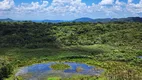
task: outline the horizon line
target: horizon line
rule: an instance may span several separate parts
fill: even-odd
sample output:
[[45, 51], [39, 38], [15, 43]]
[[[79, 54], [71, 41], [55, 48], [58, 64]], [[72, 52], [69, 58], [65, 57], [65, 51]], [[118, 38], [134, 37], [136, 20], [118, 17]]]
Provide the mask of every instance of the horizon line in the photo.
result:
[[132, 16], [130, 17], [124, 17], [114, 18], [116, 17], [112, 18], [106, 18], [108, 17], [104, 18], [96, 18], [84, 17], [75, 18], [75, 19], [66, 20], [62, 19], [64, 20], [60, 19], [30, 19], [32, 20], [24, 19], [18, 19], [6, 18], [0, 18], [3, 19], [8, 19], [20, 21], [30, 21], [34, 20], [38, 21], [45, 20], [54, 20], [67, 21], [72, 21], [77, 19], [86, 18], [95, 20], [96, 19], [115, 19], [128, 18], [139, 18], [137, 17], [141, 18], [142, 18], [142, 17], [138, 16], [134, 16], [136, 17]]

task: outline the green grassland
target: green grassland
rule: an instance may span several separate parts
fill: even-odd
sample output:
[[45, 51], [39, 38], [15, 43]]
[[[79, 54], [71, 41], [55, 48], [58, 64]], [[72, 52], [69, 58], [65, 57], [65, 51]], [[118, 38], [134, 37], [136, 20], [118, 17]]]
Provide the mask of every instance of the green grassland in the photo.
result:
[[[22, 22], [0, 22], [0, 76], [0, 80], [14, 80], [14, 75], [16, 72], [18, 68], [25, 66], [31, 65], [36, 63], [53, 62], [51, 61], [60, 62], [78, 62], [88, 64], [97, 67], [98, 69], [100, 68], [104, 69], [104, 72], [99, 76], [76, 76], [76, 75], [71, 78], [65, 79], [66, 80], [142, 80], [142, 59], [138, 58], [138, 56], [142, 56], [142, 23], [131, 23], [127, 22], [121, 23], [123, 22], [109, 23], [60, 23], [54, 24], [50, 23], [44, 23]], [[62, 78], [58, 77], [52, 77], [47, 79], [48, 80], [59, 80]]]
[[[142, 60], [136, 57], [139, 55], [137, 51], [138, 50], [132, 50], [131, 48], [126, 50], [122, 48], [122, 49], [115, 47], [115, 48], [111, 46], [105, 45], [93, 45], [89, 46], [83, 46], [63, 48], [64, 49], [48, 48], [30, 49], [23, 49], [17, 48], [7, 49], [1, 49], [1, 51], [5, 51], [1, 55], [2, 60], [3, 58], [10, 63], [6, 63], [14, 67], [14, 69], [28, 65], [30, 65], [36, 63], [42, 63], [51, 61], [64, 62], [77, 62], [84, 63], [95, 66], [99, 68], [102, 68], [106, 71], [100, 76], [91, 76], [83, 77], [85, 76], [79, 77], [81, 76], [75, 77], [79, 80], [83, 79], [88, 80], [92, 78], [92, 80], [97, 77], [99, 79], [105, 80], [106, 79], [111, 78], [114, 80], [121, 80], [121, 78], [124, 79], [128, 80], [132, 79], [141, 80], [142, 72]], [[11, 73], [11, 78], [14, 77], [14, 71], [12, 75]], [[108, 76], [109, 74], [109, 78]]]

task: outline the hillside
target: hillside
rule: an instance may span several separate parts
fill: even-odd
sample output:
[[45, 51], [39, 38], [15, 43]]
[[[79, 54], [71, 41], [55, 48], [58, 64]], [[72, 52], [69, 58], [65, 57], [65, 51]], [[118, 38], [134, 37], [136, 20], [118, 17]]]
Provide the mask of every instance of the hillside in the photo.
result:
[[130, 23], [126, 22], [128, 23], [114, 23], [94, 24], [81, 24], [69, 26], [58, 26], [54, 28], [56, 28], [55, 35], [57, 38], [58, 42], [60, 42], [66, 45], [85, 45], [102, 44], [119, 45], [141, 45], [142, 35], [142, 24], [140, 23]]
[[49, 23], [43, 23], [25, 22], [0, 22], [0, 40], [1, 38], [0, 45], [1, 47], [12, 46], [26, 47], [30, 46], [37, 47], [46, 47], [50, 43], [54, 43], [58, 45], [86, 45], [101, 44], [120, 45], [141, 45], [142, 33], [142, 23], [132, 23], [128, 22], [118, 23], [105, 23], [101, 24], [99, 23], [95, 24], [91, 23], [67, 23], [69, 22], [63, 23], [59, 23], [55, 24]]
[[[23, 22], [0, 22], [0, 80], [14, 80], [15, 78], [18, 80], [24, 80], [26, 75], [31, 77], [31, 72], [29, 75], [28, 73], [21, 76], [17, 76], [15, 77], [17, 69], [25, 66], [30, 65], [37, 63], [41, 64], [43, 63], [45, 64], [49, 62], [73, 62], [82, 63], [90, 65], [95, 66], [97, 70], [103, 69], [103, 73], [98, 76], [87, 76], [83, 75], [81, 76], [75, 75], [66, 80], [73, 80], [75, 79], [82, 80], [82, 79], [87, 80], [91, 79], [94, 80], [112, 80], [112, 78], [115, 80], [132, 80], [130, 79], [137, 80], [142, 80], [141, 75], [142, 77], [142, 58], [141, 60], [142, 52], [142, 23], [136, 22], [119, 22], [99, 23], [75, 22], [53, 23], [39, 23], [28, 21]], [[61, 77], [57, 76], [52, 76], [51, 79], [57, 79], [55, 78], [61, 79]], [[61, 67], [59, 63], [55, 68]], [[35, 70], [35, 67], [33, 67], [35, 71], [37, 71], [37, 69]], [[38, 71], [39, 70], [42, 69], [38, 67]], [[43, 71], [39, 71], [39, 73], [41, 72]]]

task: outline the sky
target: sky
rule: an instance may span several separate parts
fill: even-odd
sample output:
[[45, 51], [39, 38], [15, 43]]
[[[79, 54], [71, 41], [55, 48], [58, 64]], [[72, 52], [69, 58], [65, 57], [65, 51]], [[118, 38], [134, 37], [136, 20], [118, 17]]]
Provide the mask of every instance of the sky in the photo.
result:
[[0, 0], [0, 19], [9, 18], [16, 20], [43, 20], [47, 19], [54, 20], [72, 20], [78, 18], [85, 17], [94, 18], [92, 19], [101, 18], [116, 18], [135, 17], [142, 17], [142, 0]]

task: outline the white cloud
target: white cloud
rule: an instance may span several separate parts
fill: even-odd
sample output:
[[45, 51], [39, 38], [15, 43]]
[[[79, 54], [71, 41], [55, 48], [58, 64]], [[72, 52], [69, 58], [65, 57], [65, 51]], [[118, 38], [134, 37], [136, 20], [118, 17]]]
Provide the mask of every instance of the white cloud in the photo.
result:
[[12, 0], [4, 0], [0, 2], [0, 18], [5, 17], [10, 17], [18, 19], [72, 19], [80, 17], [90, 17], [94, 18], [99, 17], [103, 18], [104, 17], [122, 17], [135, 16], [142, 12], [142, 0], [139, 3], [135, 4], [134, 5], [133, 0], [128, 0], [128, 3], [121, 2], [120, 0], [103, 0], [98, 4], [93, 3], [93, 4], [89, 6], [84, 3], [80, 0], [53, 0], [51, 4], [49, 6], [48, 0], [40, 0], [40, 2], [22, 3], [16, 6], [15, 4], [14, 6], [14, 1]]
[[103, 0], [98, 4], [105, 5], [109, 5], [113, 4], [114, 0]]
[[131, 13], [138, 16], [138, 13], [142, 13], [142, 4], [131, 4], [127, 5], [127, 10]]
[[47, 12], [51, 12], [52, 14], [57, 15], [66, 16], [64, 15], [72, 16], [70, 15], [75, 16], [76, 14], [80, 15], [86, 13], [85, 11], [87, 10], [88, 6], [84, 3], [81, 2], [81, 0], [53, 0], [52, 4], [47, 8], [46, 7]]
[[128, 4], [126, 6], [126, 10], [130, 12], [132, 14], [136, 16], [140, 16], [137, 14], [142, 13], [142, 0], [140, 0], [140, 2], [136, 4], [131, 2], [133, 1], [131, 0], [130, 0]]
[[3, 10], [7, 10], [11, 9], [14, 5], [14, 1], [12, 0], [4, 0], [0, 2], [0, 10], [2, 11]]
[[133, 0], [128, 0], [128, 3], [132, 3]]
[[[13, 14], [18, 14], [16, 16], [20, 17], [20, 15], [23, 19], [23, 16], [26, 16], [27, 19], [29, 17], [30, 19], [30, 15], [32, 17], [37, 17], [39, 15], [43, 13], [44, 9], [46, 9], [48, 5], [48, 1], [41, 1], [41, 3], [37, 2], [26, 3], [22, 3], [13, 9]], [[11, 13], [10, 12], [10, 14], [11, 14]], [[42, 16], [43, 15], [41, 15], [41, 16]]]
[[139, 4], [142, 4], [142, 0], [140, 0]]
[[17, 7], [15, 8], [20, 10], [23, 11], [32, 11], [36, 10], [36, 11], [46, 8], [48, 5], [48, 1], [42, 1], [42, 4], [40, 6], [39, 2], [31, 2], [30, 4], [24, 3], [23, 3]]

